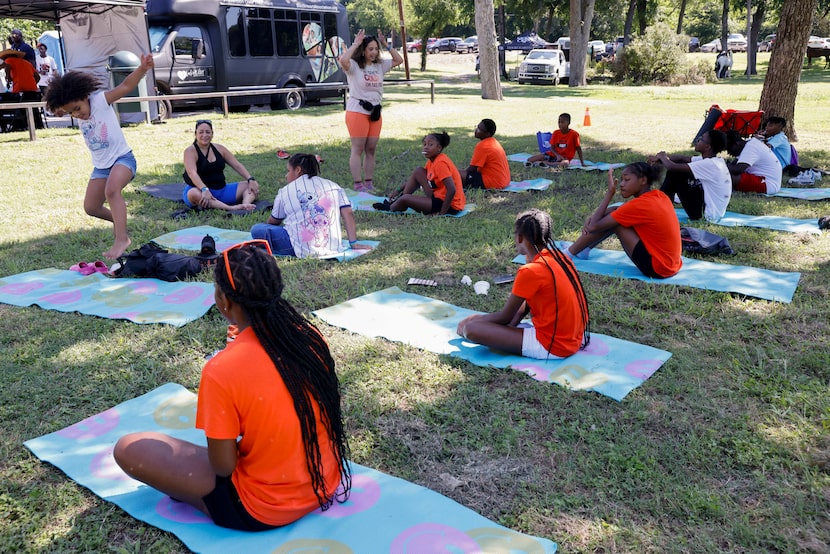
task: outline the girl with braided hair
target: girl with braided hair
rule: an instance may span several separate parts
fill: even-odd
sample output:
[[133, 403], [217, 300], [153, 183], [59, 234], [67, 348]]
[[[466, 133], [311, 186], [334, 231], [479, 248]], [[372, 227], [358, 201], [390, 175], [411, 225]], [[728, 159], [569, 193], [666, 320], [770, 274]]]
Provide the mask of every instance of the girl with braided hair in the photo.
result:
[[196, 427], [205, 430], [207, 448], [159, 433], [133, 433], [120, 438], [114, 449], [115, 460], [128, 475], [204, 512], [219, 526], [248, 531], [266, 530], [292, 522], [317, 509], [327, 510], [336, 498], [340, 503], [347, 498], [351, 484], [347, 442], [341, 416], [339, 385], [332, 356], [321, 333], [281, 297], [283, 286], [279, 269], [266, 241], [254, 240], [224, 251], [224, 260], [215, 267], [215, 302], [222, 315], [240, 331], [236, 339], [209, 361], [203, 369], [198, 396]]
[[[496, 313], [471, 315], [460, 322], [457, 329], [459, 335], [473, 342], [511, 353], [538, 359], [561, 358], [569, 356], [586, 347], [590, 342], [588, 304], [579, 276], [570, 258], [557, 248], [552, 238], [550, 214], [533, 209], [517, 215], [514, 227], [514, 239], [519, 253], [529, 261], [519, 269], [511, 293], [502, 309]], [[519, 326], [520, 322], [529, 312], [533, 326]]]

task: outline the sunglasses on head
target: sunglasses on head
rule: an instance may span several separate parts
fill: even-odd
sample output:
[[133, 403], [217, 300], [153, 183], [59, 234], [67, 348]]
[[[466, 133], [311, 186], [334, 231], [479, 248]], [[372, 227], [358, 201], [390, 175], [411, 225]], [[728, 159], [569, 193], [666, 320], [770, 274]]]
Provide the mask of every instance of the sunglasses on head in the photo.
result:
[[253, 239], [255, 240], [246, 241], [232, 246], [224, 250], [223, 253], [225, 268], [231, 287], [236, 292], [236, 288], [228, 256], [228, 253], [235, 250], [245, 248], [257, 248], [265, 250], [269, 255], [273, 255], [270, 245], [267, 240], [261, 239]]
[[197, 127], [202, 124], [206, 124], [210, 126], [212, 129], [212, 120], [206, 119], [201, 119], [196, 121], [196, 127]]

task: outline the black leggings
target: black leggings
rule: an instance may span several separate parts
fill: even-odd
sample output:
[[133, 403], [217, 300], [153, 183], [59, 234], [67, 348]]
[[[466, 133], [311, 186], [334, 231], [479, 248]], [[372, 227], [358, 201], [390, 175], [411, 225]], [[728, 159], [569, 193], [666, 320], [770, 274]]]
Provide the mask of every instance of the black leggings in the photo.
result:
[[668, 170], [666, 174], [665, 178], [660, 190], [666, 194], [673, 203], [675, 194], [679, 197], [680, 201], [690, 220], [698, 220], [703, 217], [704, 203], [704, 191], [698, 180], [690, 173]]

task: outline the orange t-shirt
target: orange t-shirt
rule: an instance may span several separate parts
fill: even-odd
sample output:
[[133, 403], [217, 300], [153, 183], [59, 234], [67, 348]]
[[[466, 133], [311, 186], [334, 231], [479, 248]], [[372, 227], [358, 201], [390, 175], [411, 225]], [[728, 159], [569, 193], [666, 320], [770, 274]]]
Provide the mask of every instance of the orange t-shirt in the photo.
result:
[[22, 58], [17, 58], [9, 55], [5, 60], [5, 64], [10, 67], [11, 78], [13, 82], [12, 92], [36, 92], [39, 90], [35, 76], [35, 70], [33, 65], [29, 62]]
[[682, 246], [680, 234], [680, 225], [672, 203], [668, 196], [660, 190], [651, 190], [626, 202], [610, 214], [620, 225], [633, 228], [652, 257], [653, 270], [662, 277], [671, 277], [679, 271], [682, 265]]
[[510, 182], [510, 172], [505, 151], [499, 142], [493, 137], [489, 137], [479, 141], [474, 150], [470, 165], [478, 167], [481, 175], [485, 189], [502, 189], [508, 186]]
[[558, 129], [552, 132], [550, 141], [551, 149], [550, 153], [554, 152], [569, 161], [575, 159], [577, 147], [581, 146], [579, 133], [571, 128], [567, 133], [563, 133]]
[[[537, 340], [546, 348], [553, 343], [549, 350], [551, 354], [562, 357], [570, 356], [579, 350], [586, 329], [587, 321], [583, 321], [579, 303], [579, 298], [564, 270], [552, 255], [546, 248], [529, 263], [519, 268], [512, 290], [513, 294], [524, 299], [530, 309]], [[576, 274], [572, 262], [564, 255], [564, 262]]]
[[443, 201], [446, 199], [447, 189], [443, 182], [448, 176], [452, 179], [456, 188], [455, 194], [450, 207], [459, 211], [463, 210], [466, 204], [466, 200], [459, 172], [452, 160], [445, 154], [441, 153], [433, 160], [427, 160], [425, 167], [428, 180], [434, 184], [433, 196]]
[[[295, 410], [293, 400], [275, 366], [250, 327], [238, 334], [235, 340], [208, 362], [203, 369], [198, 395], [196, 427], [204, 430], [207, 437], [213, 439], [238, 439], [239, 456], [232, 480], [246, 509], [256, 520], [271, 525], [284, 525], [296, 520], [319, 507], [307, 467], [299, 420]], [[320, 416], [318, 404], [313, 403], [328, 496], [332, 495], [340, 483], [340, 468]]]

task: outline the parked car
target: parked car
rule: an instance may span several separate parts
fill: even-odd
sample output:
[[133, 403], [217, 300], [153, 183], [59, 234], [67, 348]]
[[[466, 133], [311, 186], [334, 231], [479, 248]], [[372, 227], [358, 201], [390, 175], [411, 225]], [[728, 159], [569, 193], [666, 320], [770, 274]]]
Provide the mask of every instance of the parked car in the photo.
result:
[[807, 47], [811, 48], [820, 49], [830, 49], [830, 38], [824, 38], [816, 36], [809, 36]]
[[707, 53], [711, 53], [718, 52], [722, 50], [720, 40], [716, 39], [702, 45], [701, 46], [701, 51]]
[[593, 40], [588, 42], [587, 52], [590, 57], [596, 57], [599, 53], [604, 53], [605, 49], [605, 42], [601, 40]]
[[530, 51], [526, 58], [521, 62], [518, 73], [518, 81], [520, 84], [531, 83], [548, 83], [553, 85], [557, 85], [568, 76], [568, 66], [564, 54], [561, 50], [541, 49], [535, 49]]
[[467, 46], [467, 52], [476, 53], [479, 51], [479, 44], [477, 36], [473, 34], [473, 36], [468, 37], [463, 41]]
[[[407, 50], [412, 53], [421, 51], [421, 39], [417, 39], [412, 41], [407, 42]], [[438, 40], [437, 38], [428, 38], [428, 46], [427, 50], [429, 51], [429, 46], [435, 43], [434, 42]]]
[[728, 49], [734, 52], [746, 52], [748, 43], [745, 36], [741, 34], [737, 33], [732, 33], [727, 36], [727, 45]]
[[776, 34], [772, 34], [766, 36], [764, 40], [758, 44], [757, 52], [770, 52], [774, 45]]
[[468, 45], [459, 37], [445, 37], [438, 40], [427, 48], [429, 52], [435, 54], [441, 52], [467, 53], [468, 49]]
[[690, 37], [688, 49], [689, 52], [698, 52], [701, 50], [701, 46], [700, 41], [698, 37]]

